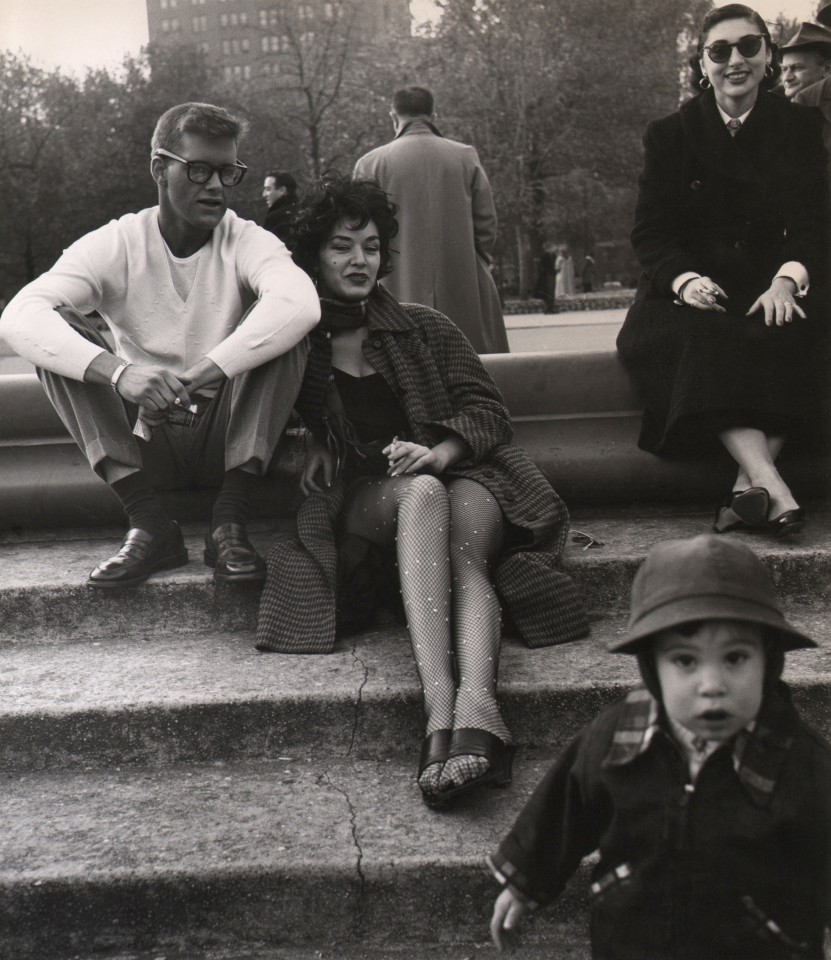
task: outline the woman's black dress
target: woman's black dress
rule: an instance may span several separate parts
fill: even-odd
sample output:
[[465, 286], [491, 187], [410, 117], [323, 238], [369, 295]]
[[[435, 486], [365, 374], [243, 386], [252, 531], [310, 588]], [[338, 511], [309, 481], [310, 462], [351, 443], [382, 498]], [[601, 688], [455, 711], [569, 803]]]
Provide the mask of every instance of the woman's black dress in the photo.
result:
[[[827, 270], [829, 202], [820, 114], [763, 91], [735, 138], [726, 130], [711, 90], [685, 103], [677, 113], [649, 125], [644, 136], [645, 158], [632, 241], [644, 272], [617, 342], [620, 357], [639, 390], [645, 407], [639, 446], [653, 453], [674, 456], [699, 456], [717, 446], [717, 431], [728, 427], [752, 426], [771, 434], [791, 434], [809, 425], [819, 404], [818, 384], [827, 316], [823, 286]], [[746, 318], [746, 311], [788, 261], [797, 261], [809, 270], [810, 293], [798, 301], [809, 316], [782, 327], [766, 327], [761, 310]], [[675, 304], [671, 283], [680, 274], [693, 271], [713, 279], [728, 295], [725, 314]]]

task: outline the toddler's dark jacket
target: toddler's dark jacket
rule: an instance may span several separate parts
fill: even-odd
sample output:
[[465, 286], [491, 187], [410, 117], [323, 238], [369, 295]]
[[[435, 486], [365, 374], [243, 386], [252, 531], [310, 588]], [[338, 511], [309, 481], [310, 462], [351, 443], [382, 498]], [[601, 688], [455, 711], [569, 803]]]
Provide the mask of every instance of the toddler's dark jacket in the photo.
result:
[[490, 862], [493, 871], [533, 908], [556, 898], [585, 855], [599, 849], [601, 858], [591, 877], [591, 936], [594, 959], [601, 960], [766, 960], [770, 958], [822, 958], [823, 930], [831, 915], [831, 747], [803, 724], [791, 703], [786, 685], [780, 683], [766, 699], [752, 733], [743, 731], [708, 757], [692, 786], [685, 757], [671, 734], [658, 702], [644, 689], [636, 690], [603, 713], [579, 735], [542, 780]]

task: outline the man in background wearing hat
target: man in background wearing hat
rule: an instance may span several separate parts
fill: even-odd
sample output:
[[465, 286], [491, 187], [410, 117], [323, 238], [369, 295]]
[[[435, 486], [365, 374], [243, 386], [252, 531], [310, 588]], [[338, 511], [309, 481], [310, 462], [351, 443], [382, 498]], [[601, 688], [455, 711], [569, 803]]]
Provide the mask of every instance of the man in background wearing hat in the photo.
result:
[[[823, 134], [824, 144], [829, 157], [829, 176], [831, 176], [831, 79], [829, 67], [831, 56], [831, 0], [823, 0], [816, 15], [818, 24], [803, 22], [794, 37], [782, 48], [783, 64], [783, 83], [788, 76], [788, 64], [792, 58], [808, 66], [807, 70], [803, 68], [803, 79], [794, 93], [790, 94], [786, 85], [786, 95], [793, 97], [794, 102], [819, 108], [825, 119]], [[813, 83], [807, 80], [809, 74], [817, 77]], [[816, 76], [817, 69], [823, 70], [820, 76]]]
[[797, 32], [781, 50], [782, 64], [782, 84], [785, 95], [790, 99], [809, 87], [828, 77], [831, 72], [831, 30], [812, 22], [803, 22]]
[[504, 888], [495, 906], [490, 930], [499, 950], [514, 945], [521, 916], [557, 898], [584, 857], [599, 849], [600, 857], [591, 874], [591, 933], [593, 957], [613, 960], [636, 957], [687, 960], [763, 960], [786, 956], [823, 960], [823, 932], [831, 916], [831, 748], [803, 724], [781, 679], [786, 651], [817, 645], [786, 620], [778, 606], [764, 565], [749, 549], [725, 537], [708, 535], [656, 544], [635, 577], [627, 636], [610, 650], [636, 656], [643, 685], [606, 710], [576, 738], [542, 780], [489, 863]]

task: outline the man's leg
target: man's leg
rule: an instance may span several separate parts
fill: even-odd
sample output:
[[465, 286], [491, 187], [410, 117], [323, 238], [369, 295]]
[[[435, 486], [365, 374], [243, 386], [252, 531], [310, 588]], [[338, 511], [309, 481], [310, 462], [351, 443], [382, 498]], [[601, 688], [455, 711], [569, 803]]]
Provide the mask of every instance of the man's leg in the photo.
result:
[[246, 529], [250, 501], [269, 465], [288, 421], [302, 381], [309, 344], [305, 339], [290, 351], [225, 383], [198, 427], [206, 433], [196, 473], [200, 477], [216, 474], [219, 463], [223, 466], [221, 488], [213, 509], [210, 531], [206, 538], [205, 562], [214, 568], [216, 579], [225, 582], [260, 580], [265, 577], [265, 564], [248, 540]]
[[[143, 473], [141, 452], [138, 441], [132, 434], [132, 424], [128, 410], [121, 398], [107, 385], [82, 382], [38, 368], [37, 372], [46, 393], [70, 434], [86, 456], [94, 472], [107, 482], [119, 498], [128, 516], [130, 529], [118, 553], [101, 564], [90, 574], [89, 585], [99, 587], [123, 586], [141, 582], [156, 570], [182, 565], [187, 562], [187, 554], [178, 525], [168, 518]], [[71, 309], [63, 308], [59, 312], [67, 323], [88, 340], [108, 351], [110, 347], [87, 318]]]

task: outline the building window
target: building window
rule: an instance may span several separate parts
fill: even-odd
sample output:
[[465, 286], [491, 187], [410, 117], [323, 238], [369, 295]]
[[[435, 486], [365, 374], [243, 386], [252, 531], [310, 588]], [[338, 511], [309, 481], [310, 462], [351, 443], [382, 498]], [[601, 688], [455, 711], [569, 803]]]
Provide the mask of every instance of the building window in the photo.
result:
[[163, 19], [161, 22], [161, 28], [163, 32], [169, 32], [170, 28], [170, 21], [167, 19]]
[[222, 53], [225, 57], [230, 55], [230, 42], [227, 40], [223, 40], [221, 44], [222, 49]]
[[230, 22], [231, 26], [239, 26], [239, 15], [235, 12], [230, 15]]
[[250, 50], [250, 42], [249, 38], [243, 38], [241, 42], [241, 47], [243, 52], [248, 53]]
[[199, 43], [199, 51], [203, 54], [208, 54], [210, 51], [210, 44], [204, 41]]
[[223, 74], [225, 82], [230, 82], [232, 79], [232, 69], [229, 65], [223, 68]]
[[324, 3], [324, 15], [325, 19], [330, 20], [334, 19], [334, 7], [332, 3]]
[[178, 0], [169, 0], [169, 5], [171, 9], [176, 8], [178, 4]]
[[248, 16], [246, 12], [241, 12], [239, 15], [239, 23], [244, 26], [248, 24]]
[[203, 16], [192, 17], [192, 26], [193, 32], [205, 32], [207, 29], [207, 17], [203, 15]]
[[251, 67], [248, 63], [243, 66], [243, 78], [247, 80], [251, 78]]
[[168, 0], [160, 0], [160, 9], [165, 10], [168, 8]]
[[220, 26], [224, 28], [228, 26], [228, 14], [220, 14]]

